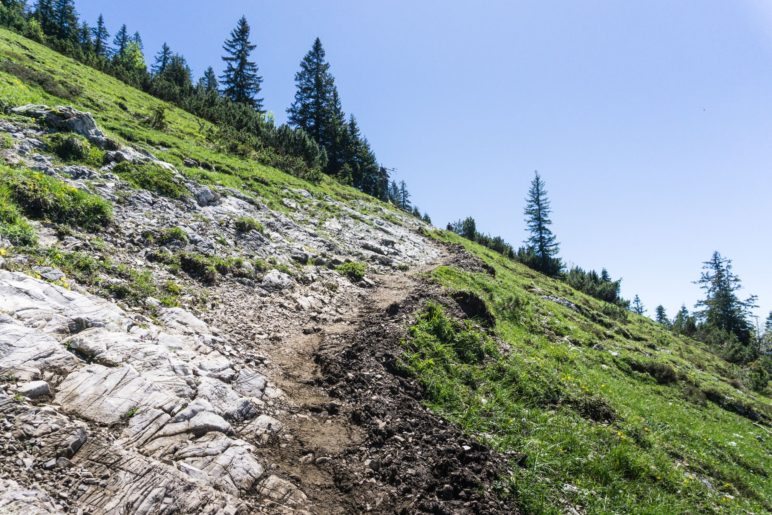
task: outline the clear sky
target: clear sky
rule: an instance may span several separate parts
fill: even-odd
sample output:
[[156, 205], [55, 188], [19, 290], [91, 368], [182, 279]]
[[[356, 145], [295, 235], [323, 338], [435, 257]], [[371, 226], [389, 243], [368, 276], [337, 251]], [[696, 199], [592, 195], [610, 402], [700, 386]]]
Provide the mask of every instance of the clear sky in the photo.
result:
[[416, 203], [439, 225], [472, 214], [483, 231], [500, 235], [517, 246], [523, 239], [523, 200], [535, 169], [546, 179], [554, 211], [553, 219], [563, 258], [586, 268], [607, 267], [614, 277], [623, 277], [623, 294], [629, 298], [638, 293], [650, 312], [661, 302], [672, 315], [683, 302], [691, 309], [700, 292], [693, 282], [714, 249], [731, 258], [748, 292], [758, 294], [762, 320], [772, 308], [772, 172], [772, 4], [767, 0], [582, 0], [485, 1], [431, 0], [226, 0], [218, 2], [199, 0], [76, 0], [80, 14], [92, 23], [102, 11], [112, 33], [122, 21], [143, 35], [147, 54], [154, 54], [164, 41], [187, 58], [198, 76], [209, 63], [220, 71], [221, 44], [242, 13], [252, 24], [256, 59], [263, 75], [265, 106], [282, 122], [294, 93], [294, 74], [316, 35], [322, 39], [347, 112], [355, 114], [381, 162], [407, 181]]

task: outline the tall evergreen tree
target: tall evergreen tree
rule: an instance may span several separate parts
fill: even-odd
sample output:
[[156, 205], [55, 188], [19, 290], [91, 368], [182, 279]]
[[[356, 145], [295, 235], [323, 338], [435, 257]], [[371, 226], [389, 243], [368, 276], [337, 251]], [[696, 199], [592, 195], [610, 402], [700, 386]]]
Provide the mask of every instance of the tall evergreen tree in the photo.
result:
[[113, 41], [114, 46], [113, 51], [114, 56], [123, 57], [127, 49], [130, 42], [127, 26], [123, 24], [117, 33]]
[[258, 111], [262, 111], [262, 99], [257, 97], [261, 90], [262, 77], [258, 76], [258, 68], [255, 62], [249, 60], [250, 54], [257, 47], [250, 42], [250, 27], [245, 16], [241, 16], [235, 29], [231, 32], [230, 37], [225, 43], [223, 48], [227, 55], [222, 58], [226, 64], [226, 68], [221, 78], [223, 86], [223, 94], [232, 101], [249, 105]]
[[204, 74], [200, 79], [199, 83], [204, 90], [208, 92], [218, 92], [219, 87], [219, 83], [216, 74], [211, 66], [207, 68]]
[[93, 30], [94, 52], [98, 57], [106, 57], [108, 50], [108, 40], [110, 35], [106, 28], [103, 16], [100, 14], [98, 18], [96, 27]]
[[696, 331], [696, 322], [689, 312], [685, 305], [683, 304], [673, 320], [672, 326], [672, 330], [677, 333], [689, 336], [693, 336]]
[[388, 189], [388, 198], [390, 202], [396, 206], [400, 207], [400, 193], [398, 184], [395, 180], [391, 180]]
[[655, 318], [656, 322], [667, 327], [671, 326], [671, 323], [666, 313], [664, 306], [658, 305], [655, 310]]
[[327, 172], [335, 174], [340, 171], [345, 161], [342, 149], [345, 145], [348, 132], [338, 92], [320, 39], [316, 38], [312, 47], [301, 62], [300, 68], [295, 77], [297, 89], [293, 103], [287, 110], [289, 123], [293, 126], [302, 129], [325, 150], [328, 156]]
[[139, 49], [143, 51], [144, 51], [144, 45], [140, 34], [137, 30], [131, 37], [131, 42], [136, 43]]
[[536, 171], [527, 197], [525, 212], [527, 229], [531, 233], [525, 243], [528, 253], [533, 256], [535, 268], [548, 275], [557, 275], [562, 268], [562, 264], [557, 256], [559, 245], [555, 236], [549, 228], [552, 222], [550, 218], [551, 208], [544, 182]]
[[697, 318], [707, 330], [712, 331], [716, 330], [725, 332], [736, 336], [739, 341], [745, 344], [749, 344], [753, 334], [753, 327], [749, 320], [751, 309], [755, 307], [756, 296], [752, 296], [743, 301], [739, 299], [736, 292], [742, 288], [740, 279], [732, 271], [731, 260], [723, 257], [716, 250], [710, 260], [703, 263], [703, 271], [700, 278], [697, 282], [705, 293], [706, 297], [697, 303]]
[[636, 294], [632, 302], [631, 306], [631, 310], [635, 313], [639, 315], [644, 315], [645, 311], [646, 311], [644, 306], [641, 300], [637, 294]]
[[53, 23], [54, 36], [62, 40], [76, 41], [78, 34], [78, 24], [77, 15], [75, 9], [74, 0], [54, 0], [52, 7]]
[[403, 179], [399, 184], [399, 194], [400, 208], [406, 211], [411, 211], [411, 204], [409, 191], [408, 191], [406, 182]]
[[41, 28], [46, 35], [56, 35], [56, 19], [54, 7], [54, 0], [38, 0], [33, 11], [33, 16], [38, 22]]
[[94, 49], [92, 37], [92, 30], [88, 23], [84, 21], [81, 25], [78, 34], [78, 42], [80, 46], [84, 53], [89, 54], [93, 53]]
[[168, 65], [170, 60], [172, 56], [172, 51], [165, 41], [161, 48], [155, 57], [153, 65], [151, 69], [153, 75], [159, 75], [163, 73]]

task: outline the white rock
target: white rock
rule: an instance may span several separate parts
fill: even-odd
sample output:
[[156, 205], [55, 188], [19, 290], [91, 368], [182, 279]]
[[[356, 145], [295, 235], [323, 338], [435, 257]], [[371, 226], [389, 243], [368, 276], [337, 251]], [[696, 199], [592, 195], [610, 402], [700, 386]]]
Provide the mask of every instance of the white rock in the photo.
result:
[[44, 396], [50, 395], [50, 389], [49, 384], [45, 381], [32, 381], [22, 385], [22, 386], [18, 388], [17, 392], [25, 397], [33, 399], [38, 398]]

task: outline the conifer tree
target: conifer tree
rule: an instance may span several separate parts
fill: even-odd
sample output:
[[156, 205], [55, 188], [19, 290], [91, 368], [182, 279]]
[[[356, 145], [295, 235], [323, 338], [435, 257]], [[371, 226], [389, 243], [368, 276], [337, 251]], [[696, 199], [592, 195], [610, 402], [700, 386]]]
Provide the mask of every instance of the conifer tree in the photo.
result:
[[74, 0], [54, 0], [52, 7], [52, 15], [53, 35], [62, 40], [76, 41], [78, 33], [78, 22], [74, 4]]
[[755, 307], [756, 296], [752, 296], [743, 301], [738, 298], [736, 292], [742, 288], [740, 279], [732, 271], [731, 260], [723, 257], [716, 250], [710, 260], [703, 263], [703, 271], [700, 278], [697, 282], [705, 293], [706, 297], [697, 303], [696, 317], [708, 331], [721, 331], [734, 335], [742, 344], [749, 344], [753, 334], [753, 327], [749, 320], [751, 309]]
[[106, 57], [108, 48], [108, 42], [109, 36], [104, 20], [103, 15], [100, 14], [98, 18], [96, 27], [93, 30], [94, 52], [98, 57]]
[[639, 315], [644, 315], [645, 311], [646, 311], [644, 306], [641, 300], [637, 294], [636, 294], [632, 302], [631, 306], [631, 310], [635, 313]]
[[38, 0], [33, 12], [33, 16], [38, 22], [41, 28], [46, 35], [56, 35], [56, 27], [54, 5], [54, 0]]
[[432, 223], [432, 221], [428, 213], [424, 212], [423, 217], [422, 215], [422, 220], [427, 223], [431, 225]]
[[671, 323], [667, 316], [664, 306], [658, 305], [655, 310], [655, 318], [656, 322], [664, 326], [669, 327]]
[[399, 196], [400, 208], [406, 211], [411, 211], [411, 206], [410, 195], [407, 188], [406, 181], [402, 180], [399, 185]]
[[560, 246], [550, 228], [551, 222], [550, 216], [551, 208], [544, 182], [536, 171], [527, 197], [525, 212], [527, 229], [531, 233], [526, 242], [526, 252], [532, 256], [534, 268], [548, 275], [557, 275], [563, 267], [557, 255]]
[[673, 320], [672, 326], [672, 330], [677, 333], [689, 336], [693, 336], [696, 331], [696, 324], [694, 319], [690, 314], [685, 305], [683, 304]]
[[207, 92], [218, 92], [219, 87], [219, 83], [216, 74], [211, 66], [207, 68], [204, 74], [199, 81], [200, 86]]
[[140, 33], [137, 31], [135, 31], [130, 40], [132, 42], [136, 43], [136, 44], [140, 50], [144, 51], [144, 46]]
[[130, 40], [128, 33], [127, 26], [123, 24], [116, 35], [113, 41], [114, 48], [113, 51], [114, 56], [121, 57], [125, 54], [129, 44]]
[[222, 77], [223, 91], [224, 96], [235, 102], [248, 105], [259, 111], [262, 111], [262, 99], [257, 97], [261, 90], [262, 77], [258, 76], [258, 67], [254, 62], [249, 60], [250, 54], [257, 47], [250, 42], [250, 27], [245, 16], [241, 16], [235, 29], [231, 32], [230, 37], [223, 45], [227, 55], [222, 58], [226, 64], [226, 68]]
[[81, 25], [78, 34], [78, 42], [81, 48], [86, 54], [90, 54], [94, 51], [94, 47], [92, 39], [92, 30], [88, 23], [84, 21]]
[[170, 60], [172, 56], [172, 51], [165, 41], [161, 48], [155, 57], [153, 66], [151, 70], [154, 75], [159, 75], [163, 73], [168, 65]]
[[301, 62], [300, 69], [295, 75], [296, 91], [294, 101], [287, 111], [290, 125], [302, 129], [327, 152], [328, 158], [327, 173], [339, 173], [345, 161], [343, 149], [348, 139], [345, 120], [338, 92], [320, 39], [316, 38], [312, 47]]
[[388, 198], [390, 202], [396, 206], [400, 207], [400, 193], [398, 184], [395, 180], [391, 180], [388, 189]]

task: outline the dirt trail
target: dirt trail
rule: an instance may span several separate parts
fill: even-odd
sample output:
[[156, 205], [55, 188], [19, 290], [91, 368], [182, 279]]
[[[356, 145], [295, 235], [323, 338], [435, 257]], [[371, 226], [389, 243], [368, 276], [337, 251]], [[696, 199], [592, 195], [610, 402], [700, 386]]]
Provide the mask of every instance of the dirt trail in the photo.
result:
[[258, 451], [271, 472], [292, 482], [309, 497], [308, 510], [314, 513], [485, 513], [508, 512], [493, 496], [491, 485], [503, 466], [499, 458], [420, 406], [421, 388], [409, 378], [402, 377], [395, 365], [403, 333], [415, 311], [426, 298], [441, 294], [421, 277], [433, 268], [452, 259], [447, 253], [439, 262], [412, 270], [368, 277], [376, 285], [369, 288], [352, 287], [341, 292], [323, 312], [310, 314], [271, 298], [259, 297], [245, 287], [229, 285], [218, 293], [212, 319], [223, 332], [258, 357], [262, 371], [285, 393], [270, 410], [272, 415], [284, 424], [281, 433]]

